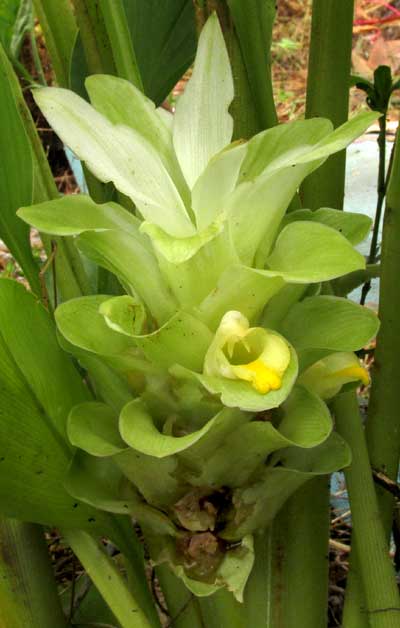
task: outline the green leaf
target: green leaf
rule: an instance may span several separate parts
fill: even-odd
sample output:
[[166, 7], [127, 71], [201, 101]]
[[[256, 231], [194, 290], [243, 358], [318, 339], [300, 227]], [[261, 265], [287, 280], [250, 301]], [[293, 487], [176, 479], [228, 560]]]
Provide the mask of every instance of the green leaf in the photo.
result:
[[103, 356], [99, 357], [91, 352], [81, 349], [70, 343], [58, 332], [57, 336], [59, 344], [63, 350], [77, 358], [81, 367], [85, 369], [89, 375], [91, 384], [95, 393], [95, 398], [103, 401], [118, 413], [126, 403], [133, 398], [133, 394], [126, 378], [123, 374], [116, 373], [106, 362]]
[[2, 513], [9, 517], [51, 525], [65, 525], [104, 531], [108, 525], [103, 514], [76, 501], [63, 489], [63, 482], [72, 454], [66, 436], [67, 415], [73, 406], [89, 399], [88, 392], [68, 357], [59, 347], [55, 334], [55, 329], [49, 314], [23, 286], [13, 281], [2, 279], [0, 283], [0, 387], [2, 392], [0, 398], [0, 499]]
[[170, 506], [178, 501], [182, 495], [182, 488], [176, 476], [177, 464], [176, 456], [170, 456], [166, 458], [158, 458], [141, 453], [135, 449], [127, 448], [126, 450], [114, 456], [114, 461], [125, 477], [133, 483], [148, 504], [164, 510], [168, 510]]
[[175, 535], [175, 529], [171, 521], [161, 512], [147, 505], [139, 495], [132, 484], [126, 480], [113, 459], [109, 457], [94, 457], [78, 450], [74, 457], [65, 481], [65, 487], [73, 497], [102, 510], [114, 513], [134, 516], [140, 523], [150, 526], [154, 533], [165, 535]]
[[229, 218], [235, 248], [243, 264], [262, 268], [274, 242], [282, 219], [290, 202], [304, 178], [320, 165], [321, 161], [285, 167], [281, 169], [271, 169], [251, 180], [240, 183], [227, 200], [225, 208]]
[[138, 132], [124, 125], [114, 125], [79, 96], [70, 91], [58, 88], [41, 88], [34, 91], [35, 100], [51, 126], [65, 143], [86, 165], [91, 172], [101, 181], [106, 183], [112, 181], [118, 190], [129, 197], [137, 206], [146, 219], [157, 224], [168, 232], [178, 237], [184, 237], [194, 233], [194, 227], [189, 218], [179, 193], [159, 156], [152, 145]]
[[0, 152], [2, 156], [2, 166], [0, 170], [0, 236], [4, 241], [11, 253], [21, 266], [26, 277], [30, 283], [32, 290], [40, 295], [40, 287], [38, 274], [39, 270], [33, 258], [30, 245], [28, 226], [23, 224], [16, 216], [16, 211], [21, 205], [28, 204], [32, 201], [33, 175], [33, 165], [31, 148], [29, 140], [13, 94], [13, 84], [17, 82], [11, 66], [3, 50], [0, 45]]
[[231, 310], [238, 310], [252, 322], [256, 321], [268, 301], [285, 286], [282, 277], [270, 277], [255, 269], [240, 265], [233, 265], [225, 270], [221, 276], [215, 288], [201, 303], [197, 309], [197, 315], [213, 331], [217, 328], [224, 314]]
[[265, 461], [271, 453], [281, 449], [293, 446], [309, 449], [321, 444], [330, 435], [332, 428], [332, 420], [326, 405], [319, 397], [301, 386], [294, 388], [290, 395], [279, 411], [284, 414], [276, 427], [269, 419], [248, 422], [231, 432], [215, 452], [207, 457], [200, 475], [191, 480], [199, 486], [216, 486], [225, 485], [233, 488], [243, 486], [261, 465], [261, 472]]
[[0, 42], [4, 49], [8, 52], [12, 36], [13, 29], [18, 12], [20, 0], [3, 0], [0, 4]]
[[192, 238], [181, 240], [168, 240], [151, 230], [151, 234], [158, 258], [160, 268], [172, 291], [182, 308], [190, 308], [199, 304], [213, 290], [220, 277], [227, 267], [238, 262], [237, 254], [233, 247], [229, 229], [227, 224], [212, 223], [205, 231]]
[[51, 200], [27, 207], [20, 208], [17, 213], [21, 219], [45, 233], [65, 236], [81, 234], [86, 231], [98, 231], [116, 229], [130, 233], [139, 237], [138, 232], [140, 221], [118, 204], [112, 202], [101, 204], [95, 203], [89, 196], [82, 194], [76, 195], [66, 195], [55, 200]]
[[176, 437], [161, 433], [154, 424], [153, 419], [147, 411], [140, 400], [134, 400], [125, 406], [122, 411], [120, 417], [120, 430], [123, 440], [130, 446], [144, 454], [158, 458], [162, 458], [173, 455], [183, 450], [188, 448], [202, 438], [202, 436], [210, 430], [213, 424], [213, 419], [207, 422], [203, 428], [185, 436]]
[[120, 280], [128, 292], [141, 298], [156, 320], [160, 325], [174, 314], [176, 310], [176, 304], [163, 279], [157, 261], [149, 248], [144, 236], [138, 238], [128, 233], [113, 230], [102, 232], [86, 232], [78, 237], [77, 242], [79, 249], [88, 257], [99, 265], [115, 274]]
[[[275, 295], [274, 295], [268, 303], [262, 316], [262, 328], [279, 329], [279, 324], [295, 303], [305, 296], [309, 286], [302, 284], [287, 284]], [[313, 286], [317, 286], [320, 284], [313, 284]]]
[[147, 358], [160, 368], [167, 368], [176, 363], [190, 369], [201, 370], [206, 352], [212, 340], [212, 334], [206, 325], [190, 314], [180, 311], [161, 327], [152, 333], [145, 335], [132, 336], [136, 344], [143, 352]]
[[177, 102], [173, 131], [173, 138], [176, 154], [187, 183], [192, 188], [212, 157], [230, 143], [233, 130], [233, 120], [228, 112], [228, 108], [233, 99], [233, 82], [229, 60], [224, 41], [217, 16], [213, 14], [208, 20], [201, 33], [192, 76], [187, 85], [184, 93]]
[[365, 270], [356, 271], [335, 280], [332, 284], [334, 292], [337, 296], [346, 296], [355, 289], [370, 280], [381, 276], [381, 268], [380, 264], [367, 264]]
[[292, 222], [301, 220], [308, 221], [315, 221], [335, 229], [348, 239], [350, 243], [354, 245], [358, 244], [364, 240], [371, 229], [372, 221], [369, 217], [363, 214], [348, 212], [327, 208], [321, 208], [315, 211], [303, 209], [288, 213], [284, 218], [282, 222], [282, 227]]
[[351, 452], [345, 441], [337, 434], [333, 432], [328, 439], [318, 446], [310, 449], [291, 447], [278, 453], [276, 459], [282, 466], [267, 466], [252, 485], [243, 488], [239, 488], [235, 491], [233, 499], [236, 506], [232, 521], [220, 535], [230, 541], [240, 540], [244, 535], [268, 527], [287, 499], [308, 480], [319, 475], [329, 474], [349, 465], [351, 458]]
[[[208, 460], [211, 460], [216, 451], [223, 446], [230, 436], [233, 433], [243, 425], [252, 420], [253, 416], [252, 414], [235, 409], [223, 407], [213, 418], [213, 423], [210, 429], [204, 433], [200, 440], [190, 446], [189, 450], [183, 450], [178, 453], [177, 458], [184, 466], [188, 470], [184, 476], [190, 481], [196, 483], [195, 478], [200, 476], [204, 467]], [[232, 457], [230, 454], [224, 462], [232, 464]]]
[[20, 54], [22, 45], [26, 34], [34, 29], [34, 24], [33, 5], [32, 0], [20, 0], [15, 22], [13, 28], [10, 44], [9, 53], [11, 57], [17, 60]]
[[373, 83], [364, 77], [360, 75], [351, 75], [350, 78], [350, 87], [354, 87], [355, 86], [360, 89], [363, 89], [364, 91], [368, 91], [368, 89], [373, 89], [374, 87]]
[[146, 324], [146, 314], [142, 304], [136, 299], [128, 295], [116, 296], [104, 302], [99, 306], [99, 312], [104, 318], [107, 325], [112, 329], [118, 332], [129, 336], [142, 334]]
[[326, 349], [334, 351], [356, 351], [363, 347], [376, 336], [379, 326], [379, 320], [373, 311], [346, 299], [332, 296], [316, 296], [307, 298], [293, 306], [279, 327], [280, 331], [293, 345], [297, 351], [304, 349]]
[[159, 105], [165, 99], [193, 61], [196, 49], [197, 39], [195, 29], [194, 9], [192, 0], [165, 0], [161, 3], [157, 0], [148, 0], [144, 3], [140, 0], [124, 0], [125, 9], [135, 51], [146, 94]]
[[194, 235], [187, 238], [176, 238], [170, 235], [156, 225], [148, 222], [141, 223], [141, 231], [149, 236], [152, 241], [155, 250], [159, 255], [160, 261], [164, 258], [169, 262], [176, 265], [181, 265], [192, 258], [205, 246], [220, 235], [224, 229], [223, 221], [219, 220], [208, 225], [208, 227], [202, 231], [198, 232]]
[[242, 165], [237, 188], [227, 200], [225, 208], [229, 213], [236, 248], [243, 263], [253, 265], [254, 256], [258, 250], [256, 261], [257, 267], [263, 267], [286, 209], [303, 179], [321, 165], [328, 156], [344, 148], [367, 128], [376, 118], [376, 114], [366, 112], [359, 115], [332, 132], [332, 124], [326, 119], [313, 119], [305, 121], [297, 121], [269, 129], [257, 135], [249, 141], [247, 153]]
[[186, 203], [190, 203], [189, 191], [178, 163], [173, 147], [171, 130], [156, 110], [154, 103], [150, 100], [138, 89], [128, 81], [112, 76], [97, 74], [86, 78], [85, 85], [91, 101], [95, 109], [115, 125], [120, 124], [128, 126], [141, 135], [150, 143], [160, 156], [166, 168]]
[[326, 281], [365, 267], [364, 257], [351, 246], [347, 239], [335, 230], [319, 223], [299, 221], [287, 225], [278, 236], [275, 246], [267, 261], [269, 269], [288, 282], [299, 283], [315, 283], [321, 281]]
[[249, 140], [247, 153], [240, 172], [239, 182], [253, 181], [262, 174], [266, 174], [299, 163], [302, 157], [306, 159], [313, 149], [325, 138], [330, 137], [333, 129], [332, 123], [323, 117], [306, 120], [299, 120], [276, 126], [259, 133]]
[[111, 456], [124, 450], [126, 446], [120, 435], [118, 428], [118, 417], [112, 409], [105, 404], [98, 402], [87, 402], [74, 406], [69, 415], [67, 428], [69, 440], [74, 446], [79, 448], [94, 456]]
[[135, 344], [132, 339], [110, 328], [99, 311], [100, 306], [111, 298], [106, 295], [95, 295], [70, 300], [60, 305], [57, 309], [55, 315], [58, 328], [64, 337], [70, 342], [80, 348], [105, 356], [121, 354], [135, 348]]
[[195, 214], [197, 227], [199, 231], [203, 230], [213, 222], [221, 212], [229, 195], [234, 191], [241, 166], [247, 152], [248, 144], [244, 143], [235, 144], [234, 143], [211, 159], [203, 172], [199, 177], [194, 186], [192, 192], [192, 207]]
[[356, 115], [333, 131], [318, 143], [310, 152], [299, 159], [297, 163], [302, 163], [327, 157], [332, 154], [344, 149], [367, 130], [370, 125], [380, 116], [375, 112], [369, 112], [365, 111]]
[[1, 0], [0, 5], [0, 42], [10, 59], [18, 60], [22, 44], [26, 33], [33, 29], [34, 24], [32, 0]]

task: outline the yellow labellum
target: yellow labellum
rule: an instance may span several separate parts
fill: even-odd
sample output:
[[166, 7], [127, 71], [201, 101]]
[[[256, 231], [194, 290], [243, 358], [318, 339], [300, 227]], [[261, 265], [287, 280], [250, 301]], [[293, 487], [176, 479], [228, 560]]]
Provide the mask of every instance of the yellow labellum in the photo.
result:
[[335, 372], [334, 375], [340, 377], [350, 377], [356, 380], [359, 379], [366, 387], [370, 383], [370, 379], [369, 375], [367, 371], [364, 367], [358, 366], [352, 366], [340, 370]]
[[234, 371], [238, 378], [251, 382], [253, 387], [260, 393], [264, 394], [271, 390], [276, 390], [280, 388], [282, 384], [282, 379], [274, 370], [266, 366], [260, 358], [254, 361], [245, 365], [240, 365], [232, 368]]

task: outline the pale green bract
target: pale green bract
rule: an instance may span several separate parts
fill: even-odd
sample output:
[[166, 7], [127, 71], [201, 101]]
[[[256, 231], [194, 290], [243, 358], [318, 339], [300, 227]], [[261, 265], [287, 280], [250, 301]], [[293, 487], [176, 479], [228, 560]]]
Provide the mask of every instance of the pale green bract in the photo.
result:
[[325, 402], [347, 384], [367, 383], [367, 375], [353, 352], [364, 346], [376, 333], [378, 324], [375, 314], [341, 298], [319, 294], [319, 284], [365, 267], [364, 258], [353, 248], [369, 231], [369, 219], [331, 209], [286, 211], [302, 180], [332, 154], [343, 149], [375, 119], [375, 113], [361, 113], [334, 131], [329, 121], [320, 119], [292, 122], [263, 132], [248, 141], [232, 142], [233, 122], [228, 110], [233, 98], [233, 84], [227, 52], [217, 18], [213, 14], [203, 29], [192, 76], [170, 119], [129, 82], [110, 76], [89, 77], [87, 87], [92, 105], [66, 89], [46, 88], [35, 90], [34, 98], [56, 132], [102, 183], [110, 182], [136, 205], [135, 215], [113, 201], [100, 205], [82, 194], [20, 209], [18, 216], [44, 233], [73, 237], [82, 254], [117, 277], [125, 293], [90, 295], [62, 303], [55, 312], [61, 346], [76, 357], [87, 371], [97, 398], [82, 401], [70, 411], [66, 434], [77, 451], [64, 485], [72, 496], [102, 511], [132, 515], [142, 527], [153, 561], [168, 564], [196, 595], [208, 595], [224, 586], [240, 600], [254, 561], [253, 534], [267, 526], [288, 497], [308, 479], [349, 465], [350, 455], [347, 445], [333, 430], [332, 420]]

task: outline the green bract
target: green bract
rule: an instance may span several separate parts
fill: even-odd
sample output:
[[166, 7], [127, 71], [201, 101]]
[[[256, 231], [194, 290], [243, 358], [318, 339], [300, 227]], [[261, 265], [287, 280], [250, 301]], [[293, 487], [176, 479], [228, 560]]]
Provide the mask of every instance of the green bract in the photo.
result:
[[338, 297], [319, 295], [319, 284], [365, 267], [364, 259], [352, 246], [364, 237], [370, 226], [367, 218], [323, 208], [315, 212], [300, 210], [285, 216], [288, 205], [303, 179], [334, 153], [343, 149], [375, 119], [375, 113], [362, 113], [334, 131], [329, 120], [319, 119], [293, 122], [264, 131], [247, 142], [231, 143], [233, 123], [228, 110], [233, 98], [233, 83], [227, 54], [217, 18], [212, 16], [202, 31], [193, 74], [171, 120], [129, 82], [110, 76], [93, 75], [85, 83], [92, 105], [70, 91], [53, 88], [36, 89], [34, 98], [57, 133], [101, 182], [110, 182], [136, 205], [135, 215], [114, 202], [99, 205], [83, 194], [20, 209], [19, 216], [45, 233], [74, 237], [82, 254], [117, 277], [126, 294], [91, 295], [61, 303], [55, 314], [62, 347], [76, 356], [90, 376], [98, 400], [80, 399], [69, 413], [67, 435], [77, 450], [64, 485], [71, 495], [93, 508], [114, 513], [132, 515], [141, 525], [154, 562], [166, 562], [196, 595], [208, 595], [224, 585], [240, 600], [254, 560], [252, 535], [268, 525], [290, 494], [309, 478], [334, 471], [349, 464], [349, 448], [332, 430], [332, 420], [325, 401], [350, 382], [368, 381], [354, 353], [376, 334], [378, 323], [373, 313]]

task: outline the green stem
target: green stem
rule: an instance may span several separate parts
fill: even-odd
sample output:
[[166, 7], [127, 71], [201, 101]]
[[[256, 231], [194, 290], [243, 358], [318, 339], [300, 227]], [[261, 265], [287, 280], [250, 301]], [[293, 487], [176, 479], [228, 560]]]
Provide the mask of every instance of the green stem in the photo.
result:
[[[383, 206], [386, 190], [385, 174], [386, 166], [386, 112], [379, 120], [379, 124], [380, 130], [378, 138], [379, 156], [378, 176], [377, 189], [378, 195], [374, 221], [373, 232], [368, 259], [368, 264], [374, 264], [377, 256], [379, 227], [380, 227]], [[364, 285], [362, 291], [360, 303], [364, 304], [369, 291], [371, 287], [371, 281], [367, 281]]]
[[24, 523], [11, 519], [0, 518], [0, 628], [66, 628], [66, 621], [63, 615], [59, 600], [42, 528], [34, 524]]
[[[329, 480], [325, 476], [308, 482], [288, 501], [273, 524], [273, 552], [270, 623], [267, 624], [267, 628], [295, 628], [302, 626], [309, 628], [319, 628], [327, 624], [328, 578], [329, 500]], [[262, 628], [261, 622], [256, 628]]]
[[42, 66], [38, 50], [36, 38], [35, 34], [35, 30], [33, 27], [30, 33], [30, 39], [32, 56], [35, 68], [39, 81], [41, 85], [45, 86], [47, 85]]
[[[381, 325], [377, 339], [366, 433], [372, 467], [383, 472], [392, 480], [397, 481], [400, 453], [400, 441], [399, 437], [400, 423], [399, 411], [400, 395], [398, 384], [400, 377], [399, 357], [400, 353], [400, 320], [399, 316], [400, 296], [398, 285], [400, 270], [400, 143], [398, 130], [390, 178], [387, 189], [386, 206], [382, 235], [381, 274], [379, 308]], [[393, 499], [391, 495], [378, 488], [379, 501], [386, 534], [390, 533], [393, 511]]]
[[71, 6], [70, 0], [34, 0], [34, 6], [45, 38], [47, 50], [48, 50], [58, 85], [65, 87], [69, 87], [69, 79], [70, 65], [77, 34], [77, 29], [75, 20]]
[[[369, 461], [366, 441], [355, 393], [350, 392], [338, 396], [333, 405], [338, 431], [348, 443], [352, 451], [352, 464], [345, 472], [346, 482], [351, 508], [353, 527], [353, 537], [352, 548], [356, 556], [366, 604], [365, 613], [365, 624], [373, 628], [395, 628], [400, 623], [400, 599], [393, 566], [390, 558], [387, 538], [382, 523]], [[354, 628], [350, 623], [343, 628]]]
[[[307, 88], [306, 117], [328, 117], [336, 127], [346, 121], [348, 116], [350, 66], [352, 41], [352, 28], [354, 8], [354, 0], [313, 0], [312, 13], [312, 25]], [[301, 189], [301, 195], [304, 207], [314, 209], [324, 207], [343, 208], [345, 164], [346, 152], [342, 152], [330, 157], [327, 162], [305, 180]]]
[[114, 0], [111, 2], [108, 0], [100, 0], [100, 6], [114, 57], [117, 72], [120, 77], [130, 81], [134, 85], [143, 92], [143, 85], [134, 50], [127, 21], [126, 15], [122, 0]]
[[88, 68], [90, 74], [106, 73], [116, 75], [114, 60], [106, 27], [102, 13], [99, 9], [98, 0], [72, 0], [76, 15]]
[[203, 624], [205, 628], [242, 628], [248, 624], [245, 620], [245, 610], [242, 604], [236, 601], [232, 594], [225, 589], [221, 589], [212, 595], [199, 599], [199, 604], [203, 620]]
[[227, 0], [230, 9], [238, 39], [241, 52], [258, 120], [258, 131], [277, 125], [278, 120], [274, 101], [271, 70], [271, 56], [270, 52], [272, 40], [272, 31], [276, 10], [276, 0], [249, 0], [245, 3], [240, 0]]
[[66, 540], [82, 564], [98, 590], [123, 628], [152, 628], [144, 613], [129, 590], [125, 581], [115, 565], [97, 541], [89, 534], [83, 531], [74, 529], [63, 530], [63, 534]]
[[160, 565], [156, 570], [157, 576], [166, 600], [171, 621], [171, 628], [186, 628], [190, 625], [190, 628], [205, 628], [203, 623], [198, 599], [186, 588], [182, 581], [173, 574], [169, 566], [165, 565]]

